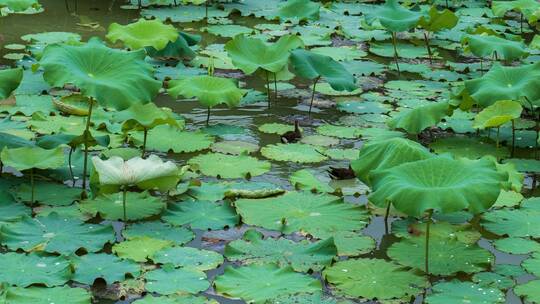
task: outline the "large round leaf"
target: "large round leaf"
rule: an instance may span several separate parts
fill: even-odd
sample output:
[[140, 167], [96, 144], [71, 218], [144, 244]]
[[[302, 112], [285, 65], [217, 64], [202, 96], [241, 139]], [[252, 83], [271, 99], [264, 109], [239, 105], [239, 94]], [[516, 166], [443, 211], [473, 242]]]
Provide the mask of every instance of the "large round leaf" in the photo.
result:
[[145, 274], [146, 283], [145, 287], [148, 291], [166, 295], [181, 293], [190, 293], [194, 294], [207, 289], [210, 285], [206, 278], [206, 274], [204, 272], [197, 270], [188, 268], [184, 269], [179, 269], [162, 268], [150, 271]]
[[444, 29], [450, 29], [456, 26], [458, 22], [459, 18], [452, 11], [448, 9], [444, 9], [443, 11], [438, 11], [435, 5], [430, 8], [430, 9], [427, 15], [422, 16], [419, 20], [418, 25], [424, 29], [431, 32], [436, 32], [440, 31]]
[[[103, 194], [95, 198], [83, 201], [79, 205], [80, 210], [84, 213], [94, 216], [98, 214], [104, 219], [111, 220], [120, 220], [124, 218], [123, 207], [123, 193], [119, 192], [120, 193]], [[150, 217], [150, 216], [159, 214], [166, 207], [166, 203], [158, 197], [153, 197], [147, 191], [139, 193], [135, 192], [127, 192], [126, 197], [126, 218], [129, 220], [138, 220]]]
[[403, 110], [391, 119], [386, 122], [388, 126], [394, 129], [402, 129], [411, 134], [418, 134], [428, 127], [434, 126], [440, 122], [445, 117], [449, 114], [449, 107], [448, 102], [434, 102], [436, 103], [431, 103], [411, 109]]
[[138, 21], [124, 26], [117, 23], [110, 24], [108, 30], [107, 38], [114, 43], [119, 40], [123, 42], [125, 46], [133, 50], [141, 49], [145, 47], [152, 47], [158, 51], [164, 49], [169, 42], [174, 42], [178, 37], [178, 31], [171, 25], [165, 24], [159, 19], [150, 20], [140, 19]]
[[505, 303], [505, 295], [498, 289], [487, 287], [469, 282], [451, 281], [453, 282], [442, 282], [433, 286], [432, 293], [427, 296], [425, 300], [427, 304], [443, 304], [466, 303], [483, 303], [488, 304]]
[[409, 10], [399, 4], [398, 0], [386, 0], [386, 4], [376, 6], [366, 13], [366, 20], [371, 23], [375, 20], [377, 20], [388, 30], [392, 32], [398, 32], [407, 31], [416, 26], [421, 16], [421, 13]]
[[188, 268], [201, 271], [205, 271], [216, 268], [224, 262], [223, 256], [216, 252], [208, 250], [204, 250], [191, 247], [170, 247], [162, 250], [153, 255], [153, 260], [155, 263], [166, 264], [170, 264], [176, 267]]
[[167, 108], [162, 108], [158, 107], [153, 103], [149, 103], [147, 104], [135, 104], [127, 109], [114, 114], [114, 120], [124, 124], [124, 126], [131, 127], [132, 122], [135, 122], [145, 128], [150, 129], [163, 124], [179, 127], [178, 123], [175, 119], [171, 110]]
[[286, 21], [291, 21], [297, 23], [301, 21], [314, 20], [319, 20], [319, 13], [321, 5], [320, 3], [307, 0], [290, 0], [280, 6], [278, 10], [278, 16], [281, 20]]
[[379, 207], [385, 207], [390, 202], [400, 211], [412, 216], [421, 216], [428, 210], [444, 213], [462, 210], [466, 208], [473, 213], [483, 212], [495, 203], [503, 185], [508, 179], [508, 174], [497, 171], [494, 161], [487, 159], [473, 160], [462, 159], [456, 160], [446, 157], [440, 156], [403, 164], [386, 170], [372, 172], [370, 175], [374, 191], [368, 198]]
[[[152, 150], [163, 152], [188, 153], [208, 149], [214, 142], [214, 138], [206, 133], [202, 132], [181, 131], [178, 127], [167, 125], [160, 125], [150, 130], [147, 135], [147, 143], [146, 148]], [[142, 145], [144, 138], [143, 132], [136, 132], [131, 134], [132, 139], [136, 145]]]
[[466, 35], [463, 40], [463, 42], [474, 55], [484, 58], [490, 58], [494, 56], [498, 58], [510, 61], [528, 56], [528, 53], [525, 49], [525, 45], [521, 42], [509, 40], [492, 35], [480, 34], [482, 35]]
[[131, 239], [139, 237], [150, 237], [156, 239], [170, 241], [177, 245], [182, 245], [191, 241], [194, 237], [194, 233], [190, 230], [184, 227], [174, 227], [168, 223], [164, 223], [160, 221], [154, 221], [150, 222], [142, 222], [134, 224], [128, 225], [130, 226], [123, 230], [122, 235], [127, 239]]
[[0, 154], [1, 161], [7, 166], [9, 166], [21, 171], [34, 168], [39, 169], [55, 169], [61, 167], [65, 162], [64, 154], [62, 146], [55, 149], [45, 149], [35, 146], [31, 147], [25, 147], [9, 149], [5, 147]]
[[72, 278], [72, 268], [70, 262], [63, 257], [51, 256], [43, 256], [35, 253], [25, 254], [21, 254], [12, 252], [0, 254], [0, 267], [2, 270], [0, 273], [0, 281], [16, 286], [25, 287], [35, 284], [42, 284], [48, 287], [58, 286], [64, 284]]
[[274, 73], [281, 71], [286, 66], [290, 54], [289, 51], [294, 49], [303, 47], [303, 42], [298, 36], [290, 35], [282, 36], [276, 43], [268, 44], [261, 40], [256, 38], [250, 38], [243, 35], [237, 35], [233, 39], [226, 43], [225, 48], [234, 65], [240, 69], [246, 74], [251, 74], [260, 68], [261, 69]]
[[531, 237], [536, 238], [540, 237], [540, 227], [536, 223], [537, 219], [540, 215], [540, 209], [537, 202], [524, 202], [520, 209], [503, 209], [491, 211], [483, 215], [482, 225], [486, 230], [499, 235], [507, 235], [511, 237]]
[[500, 100], [487, 107], [475, 116], [473, 127], [482, 129], [495, 127], [499, 127], [514, 119], [519, 118], [523, 109], [520, 103], [512, 100]]
[[10, 96], [13, 91], [18, 87], [23, 77], [23, 72], [22, 68], [16, 68], [14, 69], [10, 69], [0, 70], [0, 100], [5, 99]]
[[234, 227], [238, 222], [239, 218], [234, 209], [230, 207], [227, 203], [220, 204], [207, 201], [189, 201], [171, 205], [162, 218], [173, 225], [183, 225], [187, 224], [196, 229], [222, 229], [226, 227]]
[[43, 77], [51, 86], [62, 87], [66, 84], [72, 84], [79, 88], [84, 95], [95, 98], [102, 105], [122, 110], [127, 108], [135, 103], [146, 103], [152, 101], [161, 86], [160, 82], [154, 80], [152, 67], [144, 61], [145, 55], [144, 50], [130, 52], [107, 48], [98, 38], [92, 38], [88, 43], [81, 45], [68, 45], [56, 44], [47, 46], [40, 62], [45, 71]]
[[350, 91], [357, 89], [354, 76], [347, 71], [340, 63], [328, 56], [318, 54], [302, 49], [292, 50], [290, 59], [295, 73], [302, 78], [313, 79], [323, 78], [334, 90], [341, 91], [345, 90]]
[[321, 291], [321, 285], [320, 281], [307, 275], [294, 272], [291, 267], [279, 267], [274, 264], [266, 264], [258, 265], [254, 264], [238, 268], [227, 267], [224, 274], [217, 277], [214, 282], [215, 288], [217, 292], [227, 297], [241, 299], [250, 303], [265, 303], [265, 301], [289, 294], [306, 293], [316, 293]]
[[138, 262], [146, 262], [147, 260], [152, 258], [155, 253], [165, 248], [172, 246], [173, 242], [165, 240], [154, 239], [147, 237], [137, 237], [116, 244], [112, 247], [112, 251], [119, 257], [123, 259], [129, 259]]
[[261, 149], [261, 153], [264, 157], [275, 160], [280, 161], [288, 161], [300, 163], [314, 163], [323, 161], [327, 159], [327, 158], [323, 153], [319, 151], [320, 148], [315, 147], [311, 145], [299, 143], [287, 144], [283, 144], [279, 143], [272, 145], [267, 145]]
[[203, 106], [211, 108], [219, 104], [224, 103], [231, 107], [238, 105], [243, 96], [248, 92], [238, 88], [236, 84], [233, 80], [226, 78], [203, 75], [199, 76], [185, 77], [178, 80], [173, 80], [168, 83], [170, 87], [168, 90], [169, 95], [176, 97], [180, 95], [186, 98], [196, 98]]
[[123, 260], [113, 255], [101, 253], [103, 254], [87, 254], [79, 257], [77, 256], [73, 258], [75, 272], [73, 280], [84, 284], [91, 285], [94, 283], [95, 279], [100, 278], [104, 279], [109, 284], [124, 281], [127, 273], [135, 277], [137, 277], [140, 273], [140, 267], [137, 263], [127, 260]]
[[7, 289], [5, 296], [6, 303], [21, 304], [44, 304], [59, 303], [82, 304], [88, 304], [92, 303], [92, 296], [90, 292], [82, 288], [76, 287], [75, 289], [68, 286], [62, 286], [60, 287], [47, 288], [41, 287], [31, 287], [27, 288], [15, 287], [11, 287]]
[[218, 153], [208, 153], [199, 155], [189, 160], [188, 164], [205, 175], [223, 178], [240, 178], [257, 176], [265, 173], [269, 171], [271, 167], [270, 161], [261, 161], [253, 157], [245, 155], [229, 155]]

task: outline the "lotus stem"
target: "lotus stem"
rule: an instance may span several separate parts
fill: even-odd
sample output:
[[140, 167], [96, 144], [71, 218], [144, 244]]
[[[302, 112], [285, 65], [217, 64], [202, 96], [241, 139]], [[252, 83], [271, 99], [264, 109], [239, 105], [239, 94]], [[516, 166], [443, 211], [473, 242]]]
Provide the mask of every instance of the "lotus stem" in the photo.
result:
[[138, 8], [141, 9], [142, 7], [142, 0], [138, 0]]
[[520, 12], [520, 31], [522, 35], [523, 33], [523, 14], [524, 13]]
[[31, 170], [30, 168], [30, 173], [31, 191], [31, 199], [30, 201], [31, 205], [34, 205], [35, 190], [34, 173], [34, 168], [32, 168]]
[[480, 57], [480, 63], [481, 69], [480, 67], [481, 75], [483, 75], [483, 59], [484, 58]]
[[396, 66], [398, 72], [398, 76], [400, 76], [400, 70], [398, 60], [398, 55], [396, 37], [397, 36], [395, 32], [392, 32], [392, 42], [394, 50], [394, 58]]
[[496, 140], [496, 157], [497, 161], [499, 159], [498, 155], [499, 149], [499, 139], [500, 127], [497, 127]]
[[83, 166], [82, 187], [82, 196], [85, 196], [86, 192], [87, 167], [88, 155], [88, 137], [90, 125], [93, 106], [94, 100], [91, 96], [89, 102], [88, 115], [85, 128], [84, 139], [84, 162]]
[[123, 188], [123, 218], [124, 224], [127, 223], [127, 217], [126, 204], [127, 192], [127, 188], [125, 185]]
[[207, 25], [208, 23], [208, 1], [210, 0], [206, 0], [205, 3], [205, 21]]
[[515, 120], [513, 119], [511, 120], [512, 126], [512, 141], [511, 158], [515, 157], [514, 156], [515, 150]]
[[429, 244], [430, 230], [430, 226], [432, 219], [432, 215], [433, 211], [431, 208], [428, 212], [426, 227], [425, 246], [425, 272], [427, 277], [429, 277]]
[[209, 107], [208, 106], [207, 111], [206, 126], [209, 126], [209, 122], [210, 118], [211, 108]]
[[274, 79], [274, 101], [277, 105], [278, 94], [277, 83], [277, 78], [276, 73], [273, 73]]
[[72, 166], [72, 155], [74, 148], [75, 147], [70, 147], [69, 153], [68, 156], [68, 166], [70, 174], [71, 180], [72, 178], [72, 187], [75, 187], [75, 179]]
[[320, 78], [320, 76], [316, 78], [313, 85], [312, 95], [311, 98], [310, 105], [308, 113], [308, 116], [311, 117], [311, 113], [314, 99], [316, 87], [316, 85]]
[[269, 77], [268, 72], [269, 71], [265, 70], [266, 82], [267, 95], [268, 101], [268, 108], [270, 108], [270, 94], [269, 81]]
[[446, 0], [446, 7], [448, 10], [449, 6], [448, 0]]
[[144, 158], [145, 156], [147, 140], [148, 130], [146, 127], [144, 127], [143, 136], [142, 154], [141, 158]]
[[428, 54], [430, 65], [432, 65], [433, 64], [432, 59], [432, 54], [431, 49], [429, 43], [429, 33], [426, 31], [424, 31], [424, 39], [426, 47]]
[[385, 230], [385, 234], [387, 234], [389, 233], [388, 220], [390, 211], [391, 203], [389, 200], [386, 209], [384, 220]]

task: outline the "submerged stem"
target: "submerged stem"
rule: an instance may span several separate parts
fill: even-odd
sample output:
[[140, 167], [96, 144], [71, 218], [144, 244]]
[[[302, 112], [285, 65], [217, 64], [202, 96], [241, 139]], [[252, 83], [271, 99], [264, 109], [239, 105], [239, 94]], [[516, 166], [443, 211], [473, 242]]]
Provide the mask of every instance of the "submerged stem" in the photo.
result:
[[84, 155], [83, 174], [82, 189], [83, 197], [85, 193], [86, 195], [86, 183], [87, 175], [86, 177], [87, 171], [88, 149], [88, 137], [91, 120], [92, 111], [93, 107], [94, 99], [90, 96], [89, 103], [88, 114], [86, 124], [84, 136]]
[[210, 115], [211, 109], [209, 106], [207, 109], [207, 113], [206, 126], [209, 126]]
[[384, 219], [385, 229], [385, 234], [387, 234], [389, 233], [388, 220], [390, 211], [391, 203], [389, 200], [387, 206]]
[[398, 60], [398, 54], [397, 47], [396, 36], [397, 36], [395, 32], [392, 32], [392, 42], [394, 50], [394, 58], [396, 66], [398, 72], [398, 76], [400, 76], [400, 70]]
[[308, 113], [308, 116], [311, 117], [311, 113], [313, 104], [314, 98], [316, 87], [316, 85], [320, 78], [320, 76], [316, 78], [313, 85], [312, 95], [311, 98], [310, 105]]

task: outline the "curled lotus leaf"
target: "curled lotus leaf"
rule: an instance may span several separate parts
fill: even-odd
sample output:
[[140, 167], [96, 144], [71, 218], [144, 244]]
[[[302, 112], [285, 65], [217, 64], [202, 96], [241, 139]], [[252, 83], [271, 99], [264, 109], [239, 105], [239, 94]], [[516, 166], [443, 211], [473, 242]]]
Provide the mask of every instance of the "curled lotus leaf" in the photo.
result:
[[23, 68], [15, 68], [13, 69], [8, 69], [0, 70], [0, 100], [8, 98], [11, 94], [19, 85], [23, 77]]
[[489, 58], [494, 57], [510, 61], [525, 57], [529, 55], [523, 42], [508, 40], [494, 35], [481, 34], [477, 35], [466, 35], [461, 42], [466, 45], [466, 50], [468, 50], [476, 56], [484, 58]]
[[409, 10], [399, 4], [398, 0], [386, 0], [385, 4], [378, 6], [371, 10], [366, 15], [366, 22], [371, 23], [377, 20], [380, 22], [383, 27], [392, 32], [398, 32], [407, 31], [416, 26], [422, 15], [420, 12]]
[[122, 25], [115, 23], [110, 24], [106, 38], [114, 43], [119, 40], [123, 42], [125, 46], [133, 50], [141, 49], [147, 47], [152, 47], [158, 51], [164, 49], [168, 43], [176, 41], [179, 35], [177, 30], [172, 25], [164, 24], [161, 20], [157, 19], [150, 20], [144, 19], [140, 19], [136, 22], [125, 25]]
[[0, 155], [1, 160], [5, 165], [10, 166], [20, 171], [26, 170], [34, 168], [39, 169], [55, 169], [64, 165], [65, 161], [64, 155], [62, 146], [54, 149], [45, 149], [35, 146], [30, 147], [11, 148], [4, 147]]
[[523, 109], [520, 103], [512, 100], [500, 100], [487, 107], [480, 112], [476, 115], [474, 120], [473, 127], [482, 129], [486, 128], [499, 127], [514, 119], [520, 118]]
[[313, 20], [318, 20], [320, 11], [321, 5], [320, 3], [307, 0], [290, 0], [280, 6], [278, 10], [278, 16], [281, 20], [286, 21], [291, 21], [297, 23], [302, 21]]

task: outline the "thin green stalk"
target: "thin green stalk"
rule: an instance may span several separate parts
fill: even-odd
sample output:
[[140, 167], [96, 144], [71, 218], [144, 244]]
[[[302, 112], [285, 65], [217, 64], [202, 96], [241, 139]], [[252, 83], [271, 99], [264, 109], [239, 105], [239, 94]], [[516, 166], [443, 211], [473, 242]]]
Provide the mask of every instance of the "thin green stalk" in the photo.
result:
[[142, 7], [142, 0], [138, 0], [138, 8], [141, 9]]
[[32, 206], [34, 204], [35, 190], [34, 173], [34, 168], [33, 167], [30, 171], [31, 190], [31, 200], [30, 202]]
[[429, 61], [431, 66], [433, 64], [432, 57], [432, 52], [429, 43], [429, 33], [426, 31], [424, 31], [424, 39], [427, 51], [428, 51]]
[[88, 153], [88, 137], [90, 126], [94, 100], [91, 96], [89, 102], [88, 114], [86, 124], [84, 136], [84, 157], [82, 183], [82, 196], [85, 196], [86, 192], [87, 169]]
[[316, 78], [313, 85], [312, 95], [311, 98], [310, 105], [308, 113], [308, 116], [311, 117], [311, 113], [314, 99], [316, 87], [316, 85], [320, 78], [320, 76]]
[[268, 108], [270, 108], [270, 96], [269, 81], [269, 77], [268, 72], [269, 71], [265, 70], [266, 82], [267, 95], [268, 101]]
[[425, 270], [426, 276], [430, 277], [429, 276], [429, 245], [430, 231], [430, 227], [432, 219], [432, 216], [433, 210], [429, 210], [428, 213], [426, 227], [425, 247]]
[[276, 73], [273, 73], [274, 79], [274, 101], [277, 105], [278, 94], [277, 83], [277, 78]]
[[523, 13], [520, 13], [520, 31], [522, 35], [523, 33]]
[[386, 209], [384, 220], [385, 230], [385, 234], [388, 234], [389, 232], [388, 222], [389, 216], [390, 211], [391, 203], [389, 200]]
[[398, 76], [400, 76], [400, 70], [398, 60], [398, 54], [397, 47], [396, 36], [397, 36], [395, 32], [392, 32], [392, 42], [394, 50], [394, 58], [396, 66], [398, 72]]
[[498, 154], [499, 150], [499, 139], [500, 127], [497, 127], [496, 140], [496, 159], [499, 160]]
[[145, 156], [147, 140], [148, 130], [145, 126], [144, 128], [143, 134], [143, 138], [142, 153], [141, 158], [144, 158]]
[[124, 186], [123, 189], [123, 220], [125, 225], [127, 222], [127, 216], [126, 205], [127, 191], [127, 187]]
[[515, 150], [515, 121], [514, 119], [510, 122], [512, 122], [512, 141], [511, 158], [515, 157], [514, 156]]
[[206, 126], [209, 126], [209, 122], [210, 118], [211, 109], [209, 106], [207, 109], [207, 113]]
[[70, 174], [72, 181], [72, 187], [76, 186], [75, 185], [75, 179], [72, 166], [72, 155], [74, 148], [75, 147], [70, 147], [70, 150], [68, 156], [68, 165]]
[[205, 3], [205, 21], [207, 25], [208, 23], [208, 1], [210, 0], [206, 0]]

